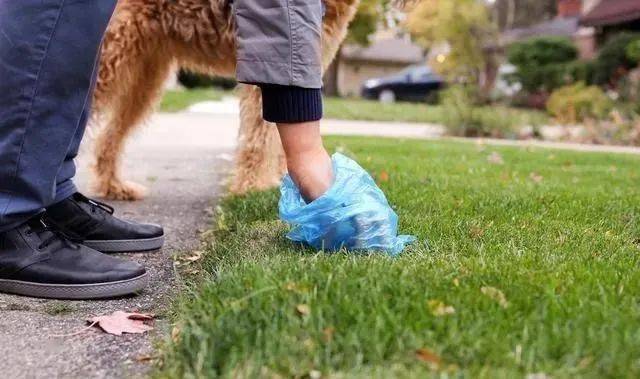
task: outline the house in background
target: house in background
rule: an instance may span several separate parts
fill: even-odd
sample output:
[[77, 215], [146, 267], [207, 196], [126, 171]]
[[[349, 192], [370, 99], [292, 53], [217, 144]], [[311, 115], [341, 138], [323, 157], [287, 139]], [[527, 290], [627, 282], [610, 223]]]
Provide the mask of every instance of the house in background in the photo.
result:
[[359, 96], [363, 85], [368, 79], [382, 77], [394, 74], [410, 65], [426, 62], [425, 51], [419, 46], [414, 43], [407, 37], [398, 37], [394, 32], [379, 32], [373, 37], [370, 46], [364, 46], [349, 44], [343, 47], [334, 69], [336, 71], [337, 93], [341, 96]]
[[580, 19], [580, 25], [587, 27], [593, 28], [595, 33], [595, 42], [599, 45], [606, 41], [610, 36], [623, 31], [631, 31], [640, 32], [640, 0], [596, 0], [594, 5], [585, 11]]
[[577, 46], [581, 58], [586, 59], [594, 58], [598, 49], [610, 36], [623, 31], [640, 31], [640, 0], [557, 0], [557, 16], [553, 19], [525, 28], [518, 28], [505, 31], [501, 37], [501, 46], [507, 46], [511, 43], [533, 37], [546, 36], [559, 36], [571, 38]]
[[505, 31], [501, 37], [501, 46], [507, 46], [514, 42], [520, 41], [534, 37], [546, 37], [550, 36], [565, 37], [572, 39], [578, 48], [581, 58], [586, 59], [594, 58], [596, 52], [595, 31], [592, 27], [585, 27], [580, 24], [580, 19], [583, 14], [591, 9], [597, 4], [598, 0], [557, 0], [557, 16], [551, 20], [545, 21], [526, 28], [517, 28]]

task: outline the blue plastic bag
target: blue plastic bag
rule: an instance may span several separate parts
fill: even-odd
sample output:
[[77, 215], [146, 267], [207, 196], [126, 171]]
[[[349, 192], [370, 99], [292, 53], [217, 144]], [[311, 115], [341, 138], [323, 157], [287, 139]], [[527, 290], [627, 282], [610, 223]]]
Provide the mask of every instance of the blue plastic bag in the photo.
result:
[[290, 224], [292, 228], [287, 237], [293, 241], [305, 243], [319, 250], [335, 251], [344, 247], [348, 250], [367, 250], [382, 251], [394, 256], [400, 253], [406, 245], [414, 241], [416, 237], [404, 235], [397, 236], [398, 217], [389, 205], [385, 196], [368, 173], [354, 161], [341, 154], [337, 153], [332, 156], [334, 175], [334, 183], [326, 193], [312, 202], [307, 204], [289, 175], [285, 175], [281, 188], [279, 207], [280, 218]]

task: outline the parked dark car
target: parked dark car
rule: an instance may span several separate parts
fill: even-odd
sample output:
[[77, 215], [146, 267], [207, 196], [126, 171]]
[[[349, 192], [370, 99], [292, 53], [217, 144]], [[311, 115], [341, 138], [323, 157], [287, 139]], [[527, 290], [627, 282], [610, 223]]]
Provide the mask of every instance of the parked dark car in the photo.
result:
[[382, 102], [393, 102], [397, 100], [419, 102], [433, 99], [435, 94], [446, 85], [445, 81], [431, 70], [428, 66], [422, 65], [418, 66], [412, 66], [398, 73], [388, 77], [371, 79], [366, 81], [362, 88], [362, 97], [369, 99], [376, 99]]

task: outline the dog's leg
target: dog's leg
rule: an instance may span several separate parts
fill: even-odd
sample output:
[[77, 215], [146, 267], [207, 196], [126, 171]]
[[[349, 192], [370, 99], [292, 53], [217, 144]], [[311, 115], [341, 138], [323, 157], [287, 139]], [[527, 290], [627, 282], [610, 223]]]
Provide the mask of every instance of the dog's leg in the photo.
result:
[[95, 142], [95, 163], [93, 169], [95, 177], [93, 188], [97, 195], [108, 199], [119, 200], [137, 200], [143, 198], [146, 191], [144, 186], [123, 180], [120, 175], [121, 160], [126, 139], [131, 133], [152, 111], [156, 101], [162, 93], [163, 85], [171, 70], [171, 60], [161, 53], [157, 52], [135, 57], [124, 65], [120, 65], [121, 69], [113, 76], [117, 79], [117, 84], [110, 83], [109, 93], [103, 93], [99, 96], [108, 96], [115, 99], [109, 112], [111, 116], [100, 132]]
[[262, 119], [262, 106], [261, 93], [259, 87], [248, 85], [242, 85], [240, 92], [240, 121], [239, 144], [237, 152], [235, 171], [231, 188], [231, 192], [239, 194], [252, 190], [260, 190], [270, 188], [277, 185], [286, 167], [284, 156], [275, 125]]

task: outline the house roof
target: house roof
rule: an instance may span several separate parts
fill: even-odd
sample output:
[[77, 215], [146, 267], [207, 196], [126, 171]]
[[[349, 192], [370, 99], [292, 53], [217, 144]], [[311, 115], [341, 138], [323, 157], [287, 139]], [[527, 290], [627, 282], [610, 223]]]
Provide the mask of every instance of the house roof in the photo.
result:
[[373, 41], [369, 46], [363, 46], [351, 44], [343, 46], [341, 57], [345, 59], [350, 60], [355, 60], [381, 62], [393, 63], [410, 64], [421, 62], [425, 60], [425, 54], [423, 49], [419, 46], [404, 38], [388, 38]]
[[580, 24], [586, 26], [602, 26], [618, 24], [640, 19], [640, 0], [603, 0], [586, 14], [581, 17]]
[[503, 43], [508, 44], [513, 42], [531, 37], [542, 36], [553, 36], [572, 37], [579, 29], [579, 17], [568, 17], [564, 18], [558, 17], [551, 20], [536, 24], [530, 27], [524, 28], [517, 28], [508, 30], [503, 33], [501, 37]]

